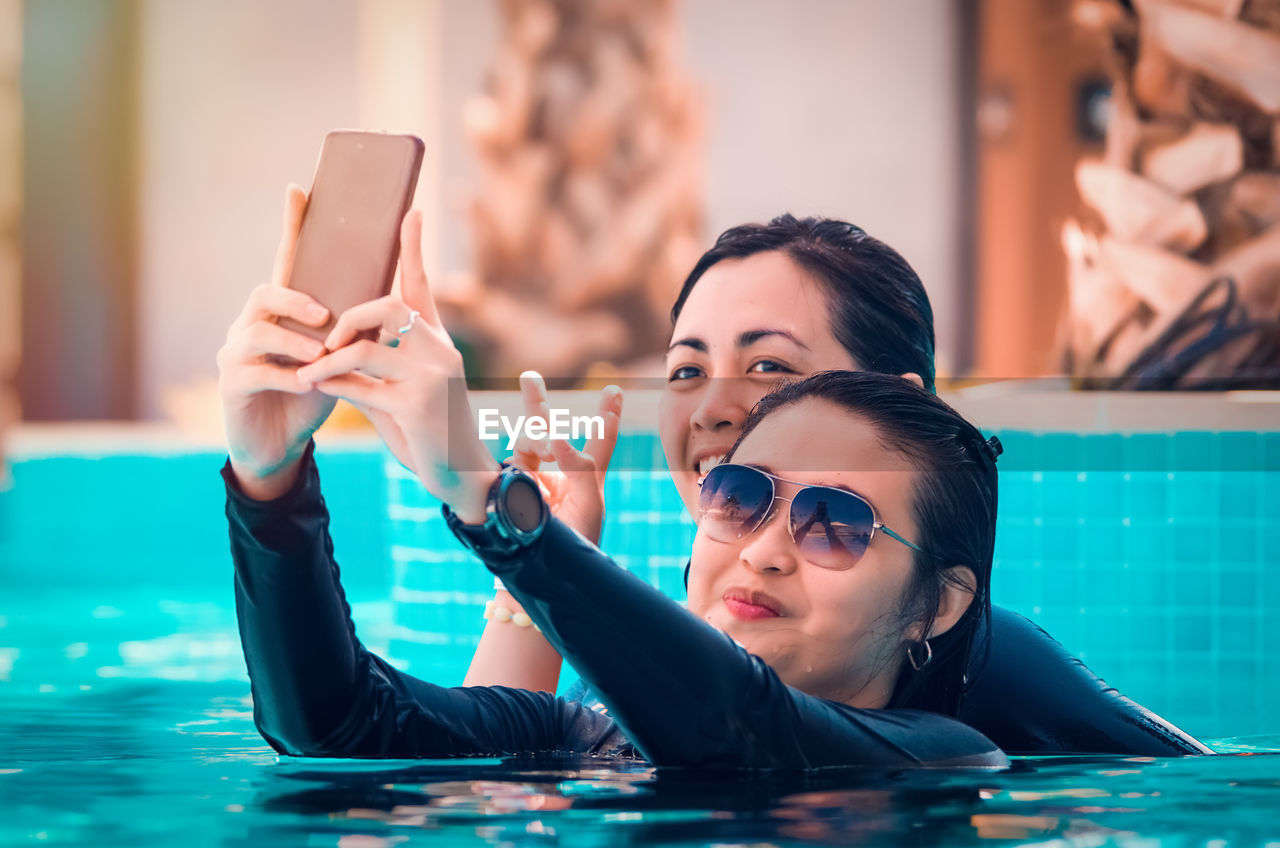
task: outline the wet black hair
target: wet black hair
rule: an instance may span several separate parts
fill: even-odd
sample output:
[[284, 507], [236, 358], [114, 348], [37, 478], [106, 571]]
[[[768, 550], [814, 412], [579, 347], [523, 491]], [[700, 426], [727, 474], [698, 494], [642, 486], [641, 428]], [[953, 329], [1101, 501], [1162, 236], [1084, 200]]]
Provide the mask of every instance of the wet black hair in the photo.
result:
[[855, 225], [835, 219], [810, 217], [799, 219], [784, 213], [766, 224], [747, 224], [726, 230], [696, 264], [685, 281], [670, 314], [674, 325], [696, 283], [710, 267], [725, 259], [741, 258], [768, 251], [783, 251], [825, 286], [831, 302], [830, 324], [835, 337], [863, 370], [899, 375], [910, 371], [920, 375], [927, 390], [933, 392], [935, 384], [933, 312], [919, 276], [897, 251]]
[[918, 621], [927, 634], [940, 601], [943, 580], [959, 580], [948, 568], [967, 565], [977, 585], [963, 587], [973, 592], [973, 599], [954, 627], [930, 640], [933, 658], [917, 672], [904, 655], [889, 707], [923, 709], [956, 716], [963, 693], [986, 659], [989, 644], [974, 645], [979, 633], [989, 634], [991, 574], [995, 541], [998, 487], [995, 461], [1001, 449], [998, 440], [986, 440], [978, 429], [938, 397], [899, 377], [868, 372], [826, 371], [784, 385], [759, 400], [744, 423], [742, 433], [725, 459], [729, 461], [752, 430], [769, 414], [808, 398], [825, 399], [872, 424], [882, 445], [906, 458], [918, 472], [912, 504], [917, 533], [913, 575], [897, 618], [903, 628]]

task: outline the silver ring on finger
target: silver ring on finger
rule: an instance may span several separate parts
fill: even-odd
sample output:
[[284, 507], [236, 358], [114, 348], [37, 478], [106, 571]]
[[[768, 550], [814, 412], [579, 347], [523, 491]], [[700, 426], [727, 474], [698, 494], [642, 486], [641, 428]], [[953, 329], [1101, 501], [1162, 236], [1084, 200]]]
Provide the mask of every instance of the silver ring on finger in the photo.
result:
[[411, 310], [407, 320], [405, 324], [396, 330], [396, 336], [402, 336], [409, 332], [414, 326], [420, 316], [420, 312], [417, 310]]

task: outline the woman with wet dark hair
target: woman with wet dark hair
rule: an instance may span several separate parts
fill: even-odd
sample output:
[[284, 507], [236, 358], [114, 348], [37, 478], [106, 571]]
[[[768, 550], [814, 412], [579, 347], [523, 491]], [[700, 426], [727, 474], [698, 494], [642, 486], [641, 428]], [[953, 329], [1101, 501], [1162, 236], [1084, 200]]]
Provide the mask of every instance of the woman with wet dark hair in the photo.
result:
[[[970, 670], [970, 656], [990, 616], [990, 584], [995, 542], [998, 484], [995, 461], [1002, 449], [996, 438], [986, 439], [940, 400], [923, 401], [918, 391], [904, 391], [897, 382], [869, 373], [827, 371], [784, 386], [766, 396], [754, 407], [725, 463], [735, 463], [742, 444], [771, 413], [809, 399], [825, 400], [873, 424], [879, 446], [902, 457], [917, 471], [912, 484], [912, 514], [916, 530], [912, 553], [912, 575], [899, 606], [886, 622], [897, 627], [917, 627], [924, 635], [932, 632], [940, 610], [947, 609], [944, 596], [954, 591], [971, 600], [954, 624], [909, 646], [900, 659], [901, 670], [889, 701], [890, 706], [927, 710], [946, 715], [957, 716]], [[806, 470], [831, 471], [834, 464], [830, 458], [801, 460]], [[701, 484], [700, 511], [705, 515], [712, 475]], [[690, 565], [690, 594], [698, 594], [703, 577]], [[852, 465], [864, 473], [876, 473], [881, 469], [862, 458]], [[810, 449], [821, 454], [820, 442]]]
[[925, 389], [934, 391], [935, 372], [933, 314], [925, 289], [915, 271], [897, 251], [853, 224], [829, 218], [798, 218], [786, 213], [765, 224], [746, 224], [726, 230], [689, 273], [670, 313], [674, 327], [692, 291], [709, 268], [727, 259], [739, 259], [770, 251], [782, 251], [827, 289], [830, 325], [834, 337], [860, 365], [860, 369], [880, 373], [917, 375]]

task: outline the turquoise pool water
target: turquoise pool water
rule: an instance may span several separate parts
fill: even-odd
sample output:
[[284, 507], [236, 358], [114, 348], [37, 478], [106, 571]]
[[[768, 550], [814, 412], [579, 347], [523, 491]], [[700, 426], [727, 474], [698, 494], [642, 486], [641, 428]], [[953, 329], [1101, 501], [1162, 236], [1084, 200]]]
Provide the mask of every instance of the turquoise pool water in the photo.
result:
[[[15, 489], [0, 498], [0, 844], [389, 846], [402, 844], [567, 845], [962, 844], [1263, 846], [1279, 848], [1280, 750], [1280, 665], [1265, 649], [1280, 606], [1280, 440], [1255, 436], [1246, 460], [1233, 459], [1210, 437], [1192, 451], [1176, 438], [1065, 446], [1030, 434], [1008, 433], [995, 596], [1039, 621], [1122, 689], [1232, 756], [1186, 760], [1099, 758], [1021, 759], [1008, 773], [841, 773], [794, 779], [665, 774], [590, 760], [492, 760], [444, 763], [279, 761], [254, 731], [232, 606], [221, 488], [215, 452], [31, 456], [14, 465]], [[359, 632], [369, 646], [445, 683], [460, 679], [492, 580], [435, 540], [437, 511], [409, 482], [386, 473], [381, 451], [341, 449], [319, 455], [337, 548]], [[612, 479], [606, 543], [627, 565], [677, 596], [689, 529], [663, 472], [645, 472], [656, 442], [636, 436], [622, 445], [619, 464], [633, 470]]]
[[[30, 589], [4, 596], [5, 638], [22, 652], [0, 685], [0, 845], [225, 846], [572, 845], [944, 845], [1143, 846], [1280, 846], [1274, 801], [1280, 796], [1280, 754], [1249, 753], [1182, 760], [1103, 758], [1018, 759], [1009, 772], [843, 772], [784, 778], [669, 773], [587, 759], [518, 759], [451, 762], [278, 760], [254, 731], [230, 609], [204, 596], [143, 589], [75, 595]], [[1218, 741], [1225, 750], [1280, 748], [1280, 736]], [[384, 602], [357, 609], [362, 629], [388, 612]]]

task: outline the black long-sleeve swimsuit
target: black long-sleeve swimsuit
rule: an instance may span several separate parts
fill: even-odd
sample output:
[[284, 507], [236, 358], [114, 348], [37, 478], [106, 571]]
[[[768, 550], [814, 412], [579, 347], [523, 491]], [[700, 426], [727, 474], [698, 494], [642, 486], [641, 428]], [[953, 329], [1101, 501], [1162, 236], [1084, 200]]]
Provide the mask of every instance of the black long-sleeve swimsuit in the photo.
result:
[[400, 672], [365, 649], [356, 636], [334, 558], [318, 473], [309, 447], [296, 485], [276, 501], [258, 502], [241, 494], [228, 467], [224, 469], [239, 625], [253, 693], [255, 723], [266, 740], [280, 753], [305, 756], [427, 758], [557, 752], [644, 758], [658, 766], [774, 768], [794, 769], [841, 766], [1004, 766], [1008, 759], [985, 735], [955, 720], [919, 710], [859, 709], [812, 696], [784, 684], [765, 662], [619, 566], [554, 517], [538, 540], [509, 559], [487, 562], [550, 640], [608, 706], [608, 715], [551, 694], [501, 687], [441, 687]]

